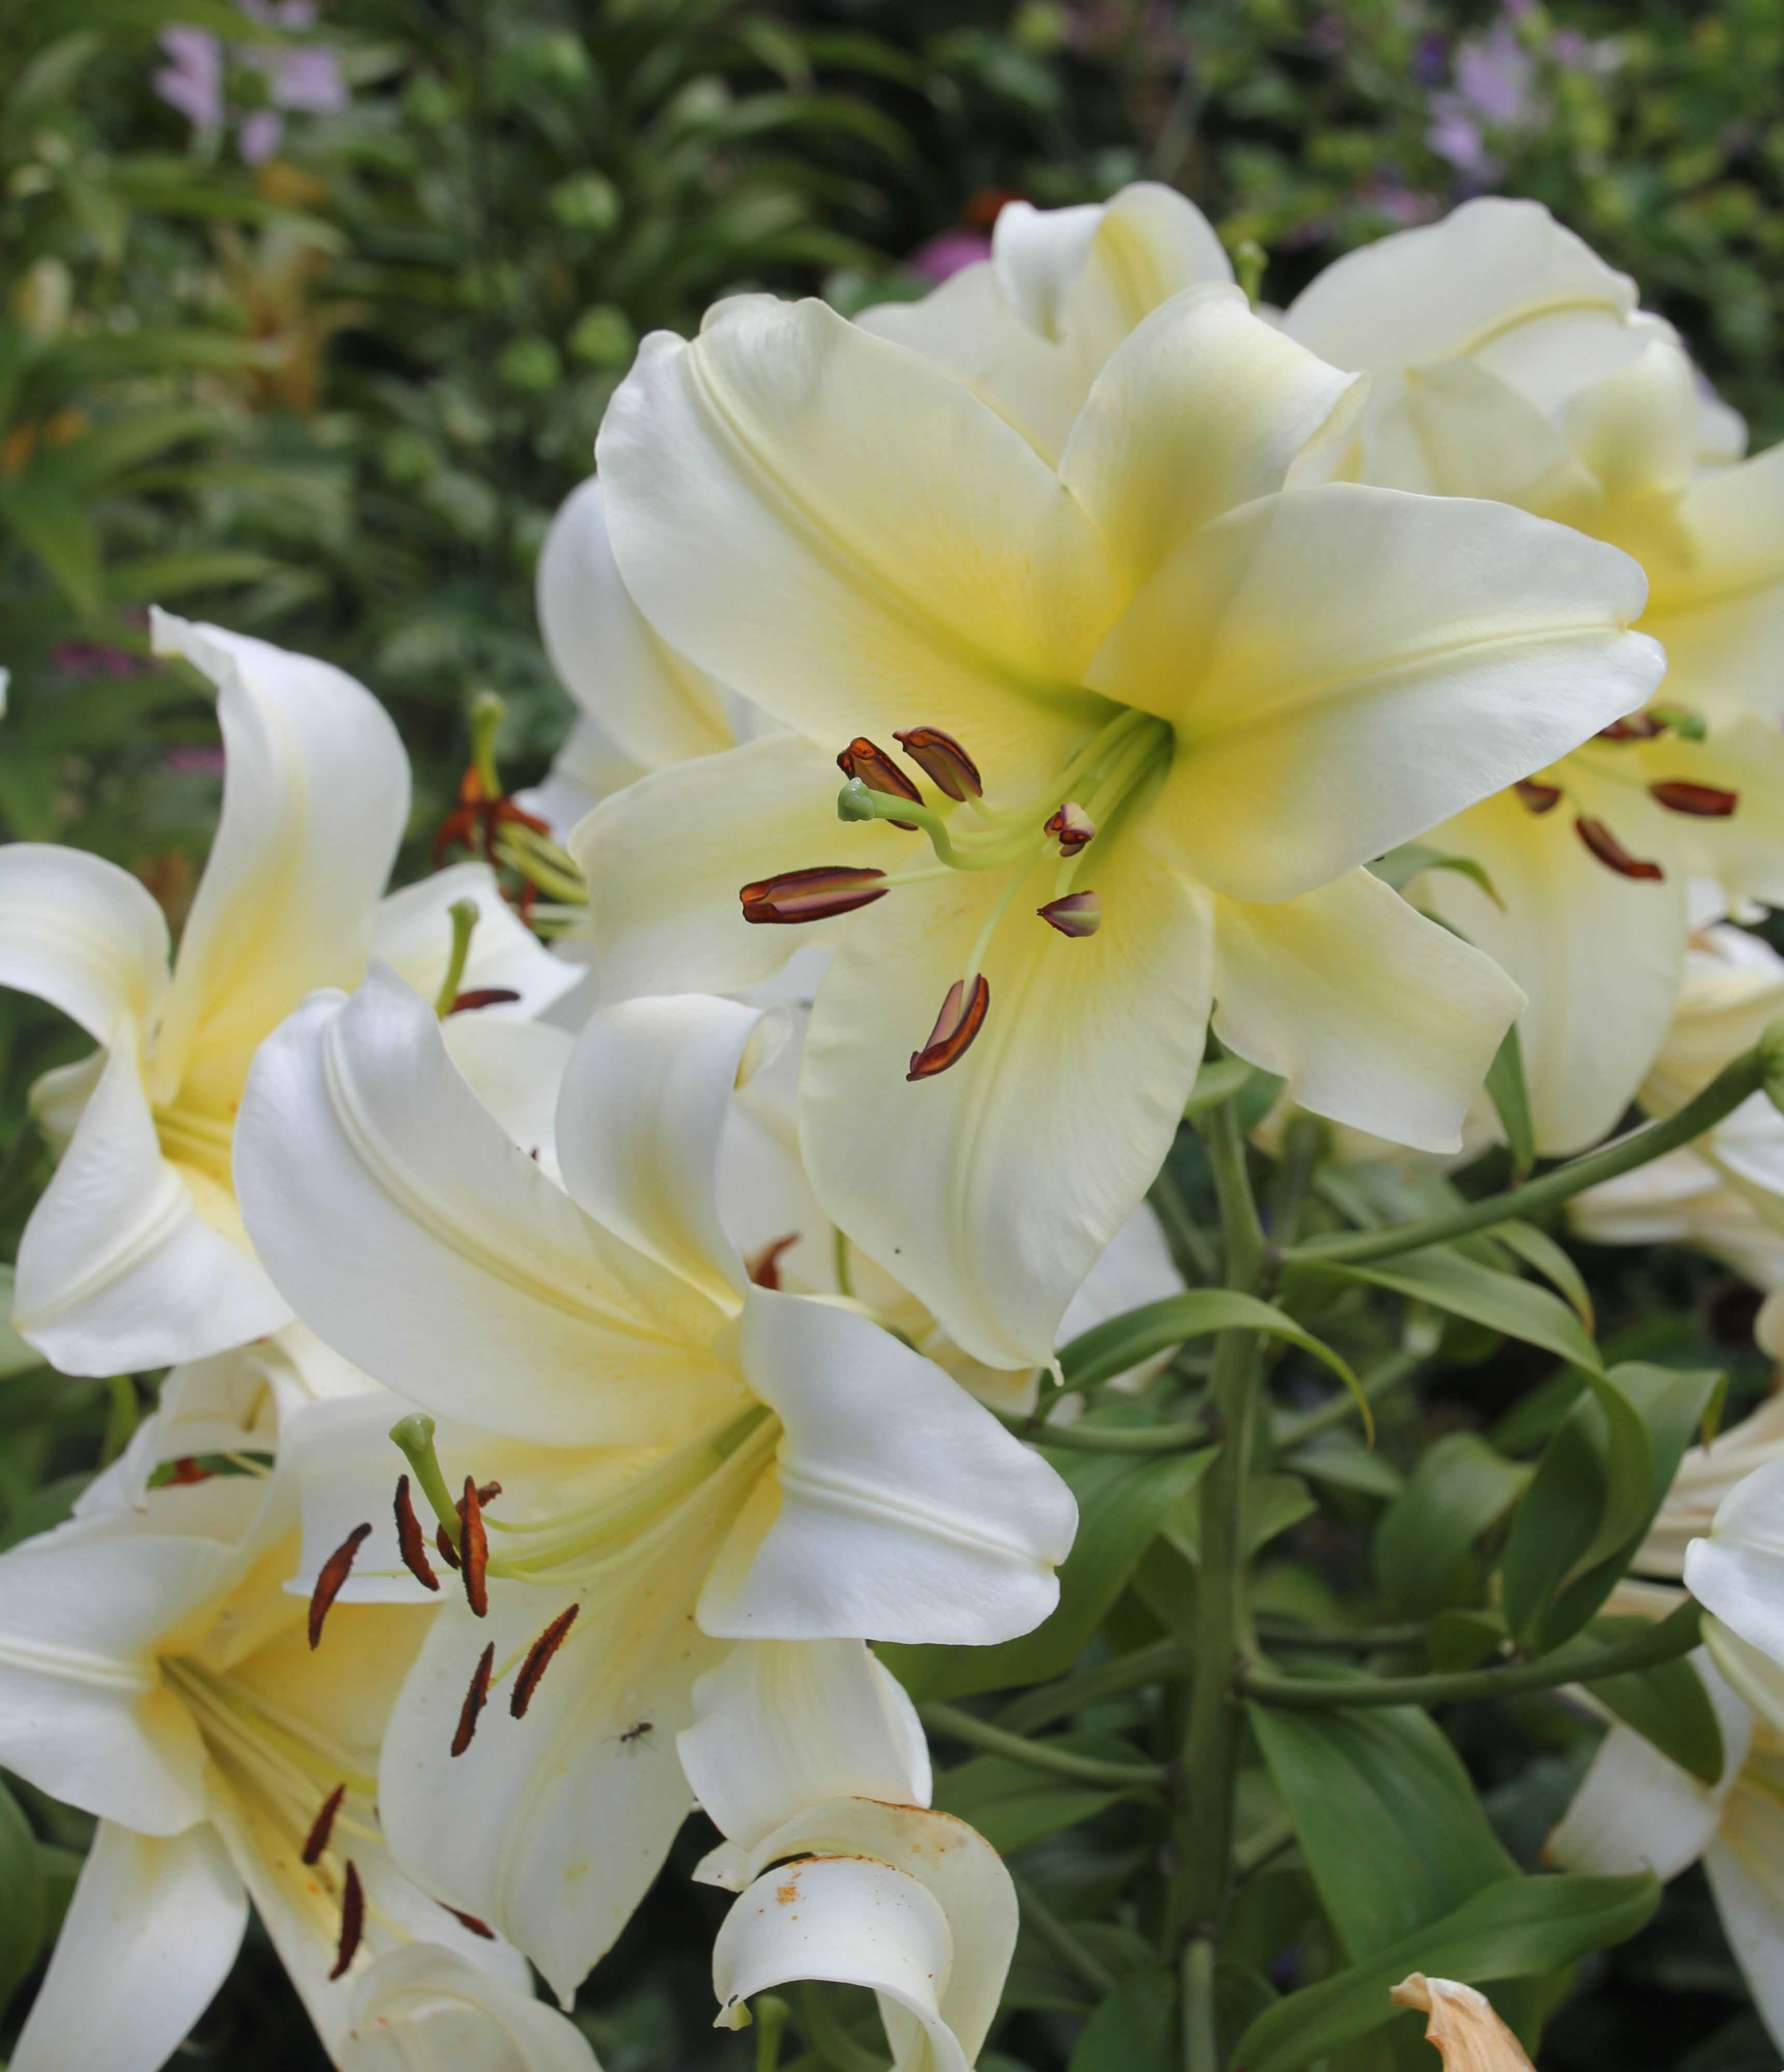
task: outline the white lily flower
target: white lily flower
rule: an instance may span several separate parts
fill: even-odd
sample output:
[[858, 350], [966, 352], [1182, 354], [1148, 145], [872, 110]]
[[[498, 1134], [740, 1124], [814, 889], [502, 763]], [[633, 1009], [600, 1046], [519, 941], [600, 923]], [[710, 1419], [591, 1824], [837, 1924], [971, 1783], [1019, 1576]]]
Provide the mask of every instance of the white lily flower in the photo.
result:
[[1493, 894], [1450, 872], [1430, 873], [1417, 896], [1494, 956], [1531, 996], [1519, 1030], [1539, 1149], [1576, 1151], [1611, 1128], [1661, 1044], [1685, 952], [1692, 878], [1716, 878], [1736, 906], [1784, 898], [1784, 752], [1775, 657], [1784, 629], [1784, 446], [1744, 462], [1670, 326], [1637, 311], [1637, 288], [1534, 203], [1483, 198], [1434, 224], [1393, 235], [1335, 262], [1297, 298], [1283, 319], [1286, 332], [1337, 365], [1370, 374], [1361, 479], [1405, 489], [1506, 501], [1614, 543], [1642, 562], [1650, 586], [1640, 627], [1664, 645], [1671, 664], [1661, 704], [1431, 832], [1429, 845], [1480, 862]]
[[1704, 1620], [1704, 1638], [1717, 1668], [1737, 1693], [1784, 1737], [1784, 1460], [1774, 1458], [1745, 1477], [1722, 1498], [1707, 1535], [1688, 1542], [1683, 1564], [1685, 1588], [1712, 1615]]
[[1535, 2072], [1526, 2054], [1483, 1993], [1465, 1984], [1414, 1972], [1391, 1991], [1395, 2004], [1428, 2015], [1425, 2037], [1440, 2053], [1444, 2072]]
[[337, 1607], [312, 1652], [304, 1604], [283, 1588], [297, 1556], [295, 1491], [277, 1472], [169, 1486], [58, 1528], [0, 1556], [0, 1760], [43, 1790], [98, 1815], [100, 1825], [48, 1970], [10, 2062], [18, 2072], [154, 2072], [202, 2012], [232, 1963], [252, 1901], [331, 2054], [345, 2038], [355, 1982], [380, 1952], [411, 1939], [443, 1943], [524, 1992], [528, 1973], [519, 1955], [425, 1898], [394, 1866], [378, 1826], [375, 1777], [385, 1716], [430, 1621], [397, 1605]]
[[[795, 730], [656, 775], [602, 804], [572, 841], [590, 884], [602, 982], [610, 995], [757, 983], [785, 957], [784, 933], [755, 922], [809, 920], [840, 949], [819, 990], [802, 1095], [802, 1138], [819, 1195], [850, 1238], [910, 1287], [975, 1358], [1010, 1367], [1047, 1359], [1061, 1308], [1157, 1172], [1195, 1073], [1210, 1009], [1232, 1049], [1293, 1079], [1303, 1105], [1404, 1141], [1446, 1149], [1517, 1001], [1499, 972], [1358, 866], [1630, 710], [1658, 680], [1659, 651], [1622, 629], [1643, 599], [1635, 565], [1609, 549], [1502, 508], [1412, 499], [1323, 479], [1341, 462], [1362, 391], [1251, 315], [1236, 288], [1203, 285], [1154, 310], [1103, 366], [1055, 469], [958, 380], [818, 306], [742, 297], [713, 310], [697, 341], [654, 338], [610, 405], [598, 446], [608, 524], [625, 584], [660, 634]], [[837, 750], [853, 775], [848, 810], [874, 824], [837, 827]], [[910, 773], [865, 730], [906, 738]]]
[[166, 920], [143, 885], [121, 869], [84, 852], [24, 842], [0, 849], [0, 983], [33, 993], [69, 1013], [101, 1046], [88, 1061], [46, 1075], [32, 1095], [35, 1114], [60, 1153], [59, 1168], [28, 1223], [18, 1252], [13, 1322], [19, 1334], [65, 1372], [98, 1375], [203, 1357], [276, 1330], [290, 1314], [254, 1260], [240, 1227], [229, 1176], [233, 1117], [254, 1046], [314, 987], [356, 982], [375, 945], [424, 988], [444, 978], [452, 939], [446, 906], [462, 897], [479, 906], [467, 982], [516, 993], [532, 1012], [574, 980], [505, 913], [488, 870], [467, 865], [377, 904], [409, 809], [409, 770], [393, 727], [373, 698], [338, 668], [252, 639], [156, 614], [157, 652], [184, 656], [215, 682], [228, 759], [222, 818], [171, 972]]
[[1724, 1655], [1712, 1646], [1713, 1663], [1700, 1651], [1693, 1657], [1717, 1716], [1726, 1758], [1718, 1782], [1708, 1786], [1674, 1763], [1634, 1729], [1613, 1720], [1568, 1812], [1548, 1839], [1544, 1856], [1560, 1868], [1585, 1873], [1620, 1875], [1648, 1870], [1666, 1881], [1701, 1860], [1733, 1953], [1774, 2040], [1784, 2048], [1784, 1736], [1758, 1718], [1717, 1669]]
[[1014, 1888], [997, 1852], [962, 1820], [922, 1808], [850, 1796], [807, 1807], [748, 1846], [728, 1844], [706, 1859], [696, 1876], [739, 1894], [713, 1945], [713, 1984], [721, 2004], [717, 2026], [743, 2027], [750, 1996], [796, 1980], [818, 1980], [862, 1985], [875, 1992], [896, 2072], [969, 2072], [993, 2021], [1016, 1940], [1019, 1914]]
[[594, 2051], [579, 2030], [564, 2016], [450, 1949], [424, 1943], [391, 1951], [377, 1959], [356, 1983], [347, 2037], [338, 2059], [342, 2072], [600, 2072]]
[[[428, 1411], [557, 1457], [551, 1470], [498, 1460], [504, 1497], [464, 1577], [487, 1599], [487, 1620], [455, 1602], [431, 1632], [388, 1737], [380, 1803], [404, 1864], [442, 1897], [504, 1928], [566, 1995], [618, 1933], [690, 1803], [674, 1736], [693, 1721], [693, 1683], [738, 1640], [989, 1642], [1027, 1631], [1052, 1608], [1075, 1509], [1058, 1478], [938, 1369], [851, 1309], [752, 1285], [717, 1211], [716, 1168], [734, 1083], [762, 1017], [736, 1003], [694, 997], [633, 1002], [595, 1016], [572, 1052], [557, 1111], [561, 1187], [512, 1140], [454, 1068], [433, 1014], [406, 989], [376, 968], [352, 1000], [316, 995], [261, 1049], [242, 1109], [236, 1168], [248, 1225], [270, 1273], [305, 1319], [344, 1355]], [[507, 1684], [512, 1716], [476, 1728], [483, 1698]], [[454, 1452], [453, 1482], [483, 1462]]]

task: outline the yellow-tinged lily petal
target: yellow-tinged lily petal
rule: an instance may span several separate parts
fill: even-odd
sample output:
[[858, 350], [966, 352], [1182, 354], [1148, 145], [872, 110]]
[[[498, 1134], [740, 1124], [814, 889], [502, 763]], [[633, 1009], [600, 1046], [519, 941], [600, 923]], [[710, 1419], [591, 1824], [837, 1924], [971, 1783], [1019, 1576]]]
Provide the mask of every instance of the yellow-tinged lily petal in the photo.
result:
[[168, 931], [162, 911], [139, 879], [87, 851], [21, 841], [0, 847], [0, 985], [29, 993], [63, 1010], [101, 1044], [109, 1043], [126, 1016], [140, 1029], [151, 1026], [167, 984]]
[[417, 2072], [417, 2068], [450, 2067], [451, 2072], [599, 2072], [591, 2045], [571, 2021], [536, 2001], [528, 1984], [505, 1984], [450, 1950], [425, 1942], [382, 1955], [356, 1984], [347, 2034], [338, 2053], [342, 2072]]
[[1528, 2058], [1482, 1992], [1468, 1985], [1416, 1972], [1391, 1990], [1391, 1998], [1399, 2005], [1428, 2015], [1426, 2037], [1440, 2052], [1445, 2072], [1534, 2072]]
[[458, 985], [460, 995], [494, 990], [513, 997], [494, 1000], [475, 1009], [479, 1020], [528, 1020], [544, 1013], [580, 980], [578, 968], [551, 955], [520, 919], [500, 892], [493, 870], [485, 862], [468, 861], [446, 868], [387, 896], [376, 908], [370, 956], [394, 970], [425, 1001], [435, 1001], [449, 967], [454, 935], [450, 910], [458, 901], [469, 901], [478, 914]]

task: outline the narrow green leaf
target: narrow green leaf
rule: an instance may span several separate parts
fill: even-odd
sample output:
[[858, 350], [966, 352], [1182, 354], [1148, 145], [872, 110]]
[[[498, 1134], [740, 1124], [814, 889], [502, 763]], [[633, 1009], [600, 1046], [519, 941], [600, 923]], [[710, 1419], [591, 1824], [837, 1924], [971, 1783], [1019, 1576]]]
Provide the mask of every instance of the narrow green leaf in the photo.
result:
[[1589, 1332], [1595, 1329], [1594, 1309], [1583, 1276], [1570, 1255], [1548, 1234], [1532, 1224], [1514, 1219], [1494, 1227], [1491, 1235], [1554, 1285], [1574, 1310]]
[[[1707, 1785], [1716, 1785], [1722, 1776], [1726, 1753], [1719, 1721], [1698, 1671], [1688, 1657], [1681, 1657], [1644, 1671], [1593, 1682], [1591, 1692], [1622, 1720], [1673, 1762]], [[1607, 1642], [1630, 1637], [1646, 1622], [1633, 1617], [1593, 1620], [1590, 1628], [1593, 1637]]]
[[1186, 1120], [1208, 1111], [1239, 1092], [1252, 1076], [1256, 1069], [1246, 1061], [1231, 1055], [1206, 1059], [1200, 1067], [1183, 1112]]
[[0, 1783], [0, 2014], [3, 2012], [14, 1991], [35, 1966], [42, 1943], [44, 1921], [44, 1897], [38, 1844], [29, 1823], [10, 1792]]
[[1403, 1494], [1383, 1516], [1376, 1532], [1373, 1552], [1375, 1572], [1388, 1605], [1395, 1613], [1416, 1614], [1435, 1612], [1449, 1599], [1458, 1566], [1474, 1541], [1508, 1512], [1532, 1477], [1530, 1467], [1507, 1460], [1475, 1434], [1457, 1432], [1438, 1440], [1422, 1455]]
[[77, 611], [86, 615], [97, 611], [100, 602], [100, 541], [94, 523], [76, 500], [65, 491], [35, 479], [34, 471], [30, 471], [0, 486], [0, 519], [28, 553], [41, 563]]
[[1117, 1375], [1188, 1339], [1230, 1330], [1253, 1330], [1290, 1342], [1317, 1359], [1361, 1398], [1358, 1378], [1341, 1355], [1301, 1326], [1285, 1312], [1252, 1296], [1226, 1289], [1198, 1289], [1145, 1305], [1091, 1328], [1063, 1347], [1059, 1358], [1067, 1388], [1087, 1388]]
[[[1008, 1856], [1091, 1817], [1125, 1795], [1122, 1793], [1072, 1782], [1001, 1755], [979, 1755], [935, 1776], [934, 1805], [970, 1823], [1001, 1854]], [[1050, 1738], [1050, 1747], [1106, 1760], [1131, 1764], [1136, 1758], [1133, 1745], [1113, 1735], [1074, 1731]]]
[[1508, 1879], [1486, 1887], [1443, 1919], [1407, 1936], [1345, 1971], [1287, 1997], [1255, 2020], [1242, 2038], [1234, 2061], [1250, 2072], [1298, 2072], [1350, 2041], [1376, 2030], [1400, 2013], [1388, 1997], [1391, 1988], [1413, 1970], [1478, 1984], [1547, 1974], [1593, 1951], [1623, 1942], [1644, 1926], [1659, 1904], [1660, 1883], [1650, 1873], [1622, 1877], [1560, 1877]]
[[1069, 2060], [1068, 2072], [1175, 2072], [1178, 2058], [1177, 2045], [1178, 1985], [1170, 1971], [1154, 1964], [1128, 1974], [1102, 2000], [1081, 2031]]
[[1508, 1029], [1488, 1071], [1485, 1084], [1506, 1133], [1515, 1174], [1521, 1178], [1531, 1172], [1536, 1159], [1536, 1145], [1517, 1026], [1515, 1021]]

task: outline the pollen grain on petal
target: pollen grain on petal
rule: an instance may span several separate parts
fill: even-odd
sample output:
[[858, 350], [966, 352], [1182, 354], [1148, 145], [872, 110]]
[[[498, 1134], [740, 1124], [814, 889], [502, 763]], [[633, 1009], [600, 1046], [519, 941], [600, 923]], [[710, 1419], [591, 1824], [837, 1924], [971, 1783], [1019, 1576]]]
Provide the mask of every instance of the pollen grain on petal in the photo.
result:
[[753, 923], [797, 924], [848, 913], [884, 897], [887, 888], [883, 871], [874, 868], [839, 865], [820, 865], [792, 870], [745, 885], [739, 892], [744, 919]]
[[306, 1866], [314, 1866], [327, 1848], [335, 1822], [345, 1794], [346, 1786], [343, 1782], [335, 1786], [324, 1800], [312, 1824], [301, 1852], [301, 1860]]
[[357, 1525], [323, 1565], [312, 1592], [308, 1614], [308, 1639], [312, 1651], [319, 1645], [324, 1622], [329, 1610], [351, 1572], [359, 1548], [372, 1529], [368, 1521]]
[[349, 1859], [345, 1867], [340, 1929], [335, 1962], [328, 1975], [331, 1981], [338, 1980], [346, 1973], [357, 1951], [364, 1930], [365, 1905], [362, 1884], [356, 1864]]
[[409, 1475], [405, 1474], [400, 1476], [395, 1490], [394, 1508], [400, 1556], [413, 1575], [428, 1589], [437, 1593], [440, 1586], [438, 1578], [426, 1557], [425, 1537], [413, 1505]]
[[939, 728], [924, 726], [894, 733], [906, 755], [915, 763], [947, 796], [957, 801], [983, 796], [983, 782], [976, 763], [957, 740]]
[[475, 1733], [479, 1717], [487, 1702], [494, 1659], [495, 1646], [493, 1641], [487, 1643], [476, 1663], [462, 1708], [458, 1721], [449, 1751], [453, 1758], [459, 1757], [469, 1748]]
[[472, 1477], [467, 1476], [460, 1507], [462, 1523], [459, 1552], [467, 1601], [474, 1614], [479, 1618], [487, 1615], [487, 1538], [482, 1516], [483, 1494]]
[[935, 1076], [956, 1064], [970, 1046], [982, 1026], [989, 1009], [989, 985], [982, 975], [977, 975], [968, 989], [964, 981], [956, 980], [949, 990], [927, 1044], [910, 1058], [907, 1081], [915, 1081]]
[[1036, 910], [1040, 917], [1061, 934], [1072, 939], [1083, 939], [1095, 934], [1102, 924], [1103, 910], [1100, 895], [1091, 889], [1065, 895]]
[[1700, 818], [1727, 818], [1736, 813], [1740, 797], [1736, 791], [1685, 780], [1663, 780], [1649, 784], [1649, 793], [1661, 807], [1675, 812]]
[[1659, 863], [1634, 857], [1624, 849], [1604, 821], [1581, 816], [1575, 820], [1576, 831], [1589, 853], [1618, 874], [1634, 880], [1659, 881], [1665, 874]]
[[[860, 780], [872, 791], [921, 804], [921, 793], [879, 746], [865, 737], [857, 737], [837, 758], [837, 765], [846, 778]], [[906, 832], [917, 832], [917, 823], [894, 820], [890, 824]]]
[[579, 1615], [580, 1603], [573, 1603], [549, 1625], [530, 1648], [516, 1676], [510, 1701], [510, 1715], [516, 1720], [524, 1717], [542, 1676]]

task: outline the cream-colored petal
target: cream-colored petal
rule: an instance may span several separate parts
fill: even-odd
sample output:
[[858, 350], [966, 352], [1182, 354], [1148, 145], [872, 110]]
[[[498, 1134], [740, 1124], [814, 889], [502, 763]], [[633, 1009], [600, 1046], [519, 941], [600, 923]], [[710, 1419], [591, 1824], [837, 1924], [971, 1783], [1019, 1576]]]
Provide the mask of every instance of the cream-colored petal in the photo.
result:
[[519, 997], [482, 1007], [476, 1013], [499, 1018], [528, 1019], [541, 1014], [578, 981], [577, 969], [557, 958], [524, 926], [501, 894], [489, 865], [473, 861], [450, 866], [384, 898], [377, 908], [370, 955], [393, 969], [430, 1005], [436, 1000], [449, 967], [454, 933], [449, 908], [463, 900], [478, 911], [458, 989], [462, 994], [490, 989], [513, 992]]
[[1763, 1779], [1739, 1782], [1728, 1803], [1722, 1831], [1705, 1852], [1704, 1866], [1723, 1929], [1774, 2045], [1784, 2045], [1784, 1811]]
[[853, 1242], [922, 1301], [964, 1350], [993, 1367], [1029, 1367], [1051, 1359], [1058, 1317], [1098, 1256], [1145, 1192], [1168, 1149], [1201, 1055], [1212, 979], [1208, 908], [1196, 890], [1124, 832], [1079, 878], [1101, 893], [1106, 919], [1093, 937], [1068, 940], [1036, 917], [1054, 892], [1053, 864], [1036, 866], [993, 935], [981, 965], [991, 998], [983, 1028], [962, 1059], [941, 1075], [907, 1084], [910, 1056], [924, 1045], [947, 989], [963, 976], [1001, 887], [995, 874], [955, 874], [946, 882], [906, 889], [861, 915], [820, 989], [808, 1040], [800, 1120], [806, 1164], [821, 1202]]
[[530, 1990], [497, 1980], [459, 1955], [434, 1943], [420, 1943], [380, 1955], [354, 1987], [348, 2030], [338, 2054], [341, 2072], [600, 2072], [592, 2047], [571, 2021], [536, 2000]]
[[1571, 448], [1591, 472], [1613, 509], [1651, 497], [1678, 497], [1690, 487], [1697, 464], [1698, 405], [1695, 372], [1683, 348], [1667, 339], [1655, 338], [1628, 364], [1572, 394], [1560, 413], [1560, 427]]
[[51, 1182], [33, 1211], [19, 1244], [13, 1324], [20, 1334], [66, 1373], [101, 1375], [149, 1369], [217, 1352], [280, 1327], [290, 1313], [249, 1250], [216, 1228], [193, 1191], [220, 1194], [212, 1179], [165, 1158], [140, 1078], [134, 1028], [121, 1031]]
[[172, 2058], [229, 1972], [247, 1923], [248, 1900], [212, 1829], [202, 1823], [167, 1839], [144, 1836], [103, 1820], [80, 1873], [50, 1963], [9, 2062], [16, 2072], [157, 2072]]
[[741, 1642], [694, 1687], [694, 1724], [677, 1737], [682, 1765], [704, 1810], [730, 1840], [749, 1849], [812, 1803], [834, 1798], [862, 1796], [927, 1806], [932, 1782], [927, 1745], [913, 1704], [899, 1684], [860, 1641]]
[[1128, 582], [1137, 587], [1198, 528], [1235, 507], [1284, 488], [1327, 480], [1342, 463], [1365, 398], [1366, 380], [1333, 368], [1252, 314], [1236, 286], [1211, 283], [1179, 294], [1145, 318], [1103, 367], [1058, 464], [1060, 477], [1091, 517]]
[[[1687, 934], [1687, 877], [1672, 855], [1673, 821], [1635, 788], [1600, 782], [1575, 758], [1564, 770], [1572, 796], [1545, 813], [1534, 814], [1509, 790], [1484, 802], [1424, 838], [1434, 850], [1477, 861], [1490, 878], [1497, 900], [1458, 871], [1433, 870], [1418, 880], [1416, 899], [1494, 959], [1529, 997], [1519, 1020], [1520, 1048], [1539, 1150], [1551, 1157], [1576, 1152], [1609, 1133], [1627, 1108], [1664, 1042], [1683, 972]], [[1587, 849], [1575, 828], [1576, 811], [1603, 820], [1629, 853], [1644, 861], [1663, 860], [1662, 880], [1630, 879], [1606, 866]]]
[[393, 723], [369, 693], [336, 667], [250, 637], [157, 613], [152, 624], [157, 653], [182, 656], [215, 683], [228, 765], [221, 819], [182, 938], [158, 1049], [158, 1070], [197, 1081], [217, 1098], [238, 1092], [256, 1044], [314, 988], [357, 983], [370, 944], [375, 907], [409, 815], [409, 783], [406, 758]]
[[738, 992], [768, 980], [800, 948], [836, 942], [850, 927], [853, 916], [797, 925], [754, 924], [744, 921], [738, 895], [743, 885], [785, 871], [832, 863], [886, 870], [923, 861], [928, 845], [883, 822], [845, 826], [837, 817], [837, 800], [843, 780], [833, 754], [785, 734], [654, 775], [606, 800], [575, 830], [569, 845], [589, 880], [599, 984], [605, 999], [696, 990]]
[[1472, 360], [1456, 359], [1405, 371], [1405, 429], [1416, 446], [1424, 477], [1421, 486], [1440, 495], [1486, 497], [1593, 531], [1604, 501], [1597, 483], [1546, 415], [1529, 399]]
[[139, 880], [99, 857], [73, 849], [23, 842], [0, 846], [0, 985], [34, 994], [62, 1009], [101, 1043], [110, 1042], [121, 1020], [131, 1018], [139, 1029], [150, 1026], [167, 981], [168, 933], [162, 911]]
[[491, 1018], [481, 1010], [452, 1014], [442, 1026], [442, 1040], [449, 1055], [483, 1107], [502, 1125], [513, 1143], [553, 1178], [560, 1178], [557, 1151], [557, 1110], [561, 1086], [575, 1040], [568, 1030], [547, 1024]]
[[[1019, 202], [1006, 205], [993, 228], [993, 265], [1012, 302], [1037, 329], [1061, 336], [1089, 376], [1108, 361], [1125, 337], [1174, 294], [1198, 283], [1231, 282], [1232, 268], [1217, 235], [1202, 213], [1180, 192], [1160, 183], [1141, 182], [1128, 184], [1099, 211], [1091, 236], [1080, 245], [1076, 209], [1034, 212]], [[1054, 222], [1067, 226], [1063, 234], [1049, 232]]]
[[[1770, 1662], [1784, 1690], [1784, 1461], [1762, 1466], [1739, 1483], [1720, 1506], [1709, 1538], [1695, 1541], [1687, 1548], [1683, 1575], [1687, 1589], [1739, 1642]], [[1706, 1631], [1718, 1668], [1758, 1709], [1769, 1710], [1749, 1687], [1737, 1662], [1731, 1666], [1711, 1631]]]
[[547, 821], [553, 837], [561, 845], [598, 802], [646, 775], [645, 768], [623, 755], [588, 714], [578, 713], [542, 782], [515, 793], [515, 800], [521, 809]]
[[625, 589], [609, 542], [601, 483], [590, 476], [565, 500], [547, 532], [538, 561], [536, 594], [541, 631], [553, 666], [570, 693], [626, 756], [647, 770], [730, 747], [734, 741], [719, 687], [655, 633]]
[[719, 304], [694, 342], [656, 334], [610, 405], [598, 445], [610, 532], [625, 583], [662, 636], [835, 754], [852, 735], [940, 725], [964, 742], [996, 791], [1042, 783], [1095, 709], [1075, 686], [1120, 604], [1120, 592], [1090, 523], [1055, 476], [1020, 436], [943, 371], [812, 302], [789, 305], [751, 295]]
[[1354, 871], [1300, 898], [1263, 906], [1221, 900], [1215, 907], [1216, 1030], [1223, 1042], [1252, 1062], [1286, 1078], [1296, 1102], [1313, 1112], [1426, 1151], [1458, 1149], [1464, 1115], [1523, 999], [1517, 986], [1486, 956], [1423, 916], [1367, 871]]
[[317, 994], [263, 1046], [246, 1095], [236, 1137], [237, 1184], [260, 1257], [313, 1329], [365, 1371], [436, 1412], [560, 1445], [636, 1442], [676, 1435], [734, 1404], [742, 1392], [710, 1346], [722, 1314], [684, 1285], [592, 1223], [509, 1137], [450, 1061], [434, 1011], [392, 975], [375, 969], [352, 1001]]
[[1650, 640], [1624, 630], [1640, 613], [1646, 586], [1637, 563], [1584, 535], [1501, 505], [1334, 484], [1263, 500], [1203, 528], [1145, 585], [1098, 658], [1090, 680], [1112, 695], [1174, 719], [1178, 740], [1170, 778], [1149, 816], [1184, 870], [1230, 898], [1276, 901], [1310, 890], [1536, 769], [1643, 701], [1662, 674], [1665, 658]]
[[1735, 1057], [1756, 1043], [1773, 1021], [1784, 1016], [1784, 960], [1762, 937], [1743, 928], [1718, 923], [1695, 931], [1687, 954], [1682, 988], [1664, 1044], [1641, 1089], [1642, 1104], [1652, 1114], [1669, 1115], [1695, 1097]]

